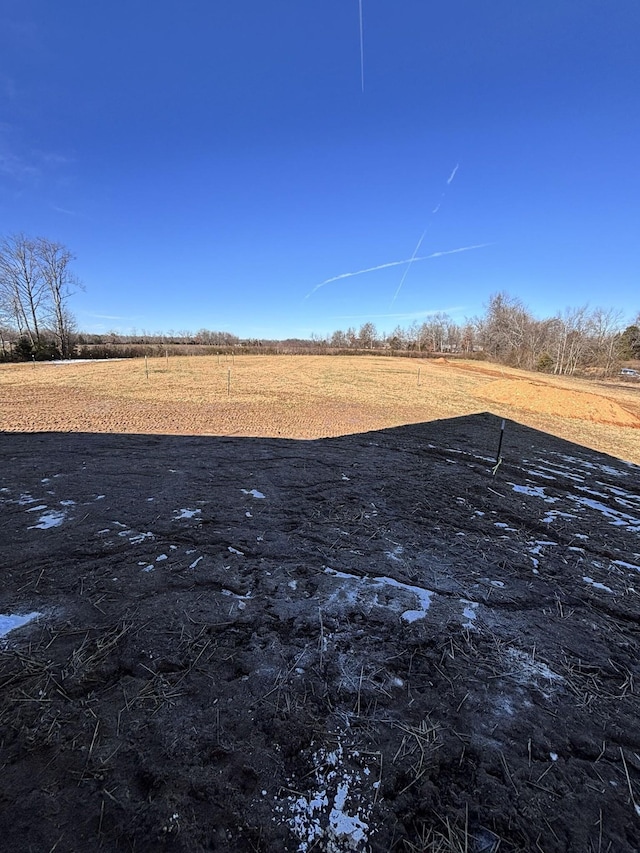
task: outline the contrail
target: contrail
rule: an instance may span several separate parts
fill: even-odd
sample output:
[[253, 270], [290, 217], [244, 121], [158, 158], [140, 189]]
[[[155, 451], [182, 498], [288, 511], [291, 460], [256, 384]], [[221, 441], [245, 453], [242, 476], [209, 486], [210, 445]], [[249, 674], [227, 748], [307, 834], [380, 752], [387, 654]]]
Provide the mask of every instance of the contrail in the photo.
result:
[[[446, 182], [447, 187], [452, 183], [459, 168], [459, 164], [456, 164], [454, 168]], [[434, 214], [438, 212], [446, 195], [446, 188], [442, 193], [440, 199], [435, 207], [431, 212]]]
[[394, 304], [396, 298], [401, 289], [407, 275], [422, 243], [426, 235], [428, 229], [425, 229], [417, 244], [415, 248], [411, 259], [406, 268], [404, 272], [401, 280], [391, 302], [390, 307]]
[[372, 267], [353, 272], [349, 272], [332, 277], [316, 285], [304, 298], [307, 299], [318, 290], [328, 284], [336, 281], [392, 267], [413, 263], [447, 255], [468, 251], [485, 247], [491, 245], [490, 243], [484, 243], [448, 250], [435, 252], [425, 256], [411, 258], [382, 264]]
[[[327, 284], [343, 279], [387, 268], [410, 263], [410, 259], [405, 260], [390, 262], [369, 268], [353, 272], [349, 272], [332, 277], [316, 285], [305, 297], [305, 299], [309, 298], [315, 292]], [[419, 258], [416, 260], [423, 260], [423, 258]]]
[[[446, 186], [441, 194], [439, 201], [431, 211], [432, 215], [436, 214], [439, 210], [445, 198], [448, 188], [454, 179], [459, 167], [459, 163], [456, 164], [446, 182]], [[411, 266], [411, 261], [406, 269], [390, 303], [390, 307], [393, 305], [403, 285]], [[414, 257], [422, 243], [431, 223], [429, 222], [422, 235], [414, 252]]]
[[360, 53], [361, 75], [361, 85], [362, 93], [364, 93], [364, 54], [363, 31], [363, 21], [362, 0], [359, 0], [359, 17], [360, 39]]
[[414, 260], [424, 260], [447, 255], [463, 252], [467, 251], [486, 247], [492, 245], [492, 243], [485, 243], [481, 244], [476, 244], [451, 250], [435, 252], [423, 258], [417, 258]]

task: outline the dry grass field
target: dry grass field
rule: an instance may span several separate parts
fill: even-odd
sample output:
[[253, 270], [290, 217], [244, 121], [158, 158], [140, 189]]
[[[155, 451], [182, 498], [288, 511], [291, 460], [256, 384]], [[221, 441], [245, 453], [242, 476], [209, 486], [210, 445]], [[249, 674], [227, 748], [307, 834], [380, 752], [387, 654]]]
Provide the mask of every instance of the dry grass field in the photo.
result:
[[542, 375], [477, 362], [369, 357], [273, 356], [149, 358], [148, 373], [143, 360], [53, 364], [0, 365], [0, 430], [15, 432], [92, 432], [314, 438], [351, 434], [381, 428], [490, 411], [498, 415], [630, 461], [640, 462], [640, 386], [613, 382], [595, 382]]

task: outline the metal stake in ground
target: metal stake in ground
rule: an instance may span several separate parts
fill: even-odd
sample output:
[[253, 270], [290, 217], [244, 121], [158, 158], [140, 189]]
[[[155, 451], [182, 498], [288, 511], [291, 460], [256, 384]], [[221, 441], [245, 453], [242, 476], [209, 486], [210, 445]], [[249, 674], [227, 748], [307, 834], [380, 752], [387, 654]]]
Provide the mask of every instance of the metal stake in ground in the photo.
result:
[[145, 355], [145, 368], [147, 381], [149, 379], [148, 362], [148, 357], [149, 356]]
[[231, 369], [228, 369], [228, 377], [227, 386], [228, 396], [230, 396], [230, 385]]
[[498, 469], [502, 461], [501, 451], [503, 442], [505, 426], [505, 419], [503, 419], [501, 423], [501, 427], [498, 448], [496, 456], [496, 463], [492, 470], [492, 475], [495, 476]]

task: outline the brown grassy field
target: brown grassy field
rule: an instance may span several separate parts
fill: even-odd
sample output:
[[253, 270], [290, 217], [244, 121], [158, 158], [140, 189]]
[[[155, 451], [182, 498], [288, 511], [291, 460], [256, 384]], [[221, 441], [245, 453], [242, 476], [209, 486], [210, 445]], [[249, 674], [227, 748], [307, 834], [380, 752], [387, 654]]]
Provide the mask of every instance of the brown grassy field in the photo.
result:
[[487, 411], [636, 463], [640, 463], [640, 387], [629, 384], [552, 377], [477, 362], [373, 357], [271, 356], [238, 356], [234, 358], [187, 357], [148, 359], [148, 379], [144, 360], [55, 364], [44, 363], [0, 366], [0, 429], [7, 431], [52, 431], [261, 436], [266, 437], [321, 438]]

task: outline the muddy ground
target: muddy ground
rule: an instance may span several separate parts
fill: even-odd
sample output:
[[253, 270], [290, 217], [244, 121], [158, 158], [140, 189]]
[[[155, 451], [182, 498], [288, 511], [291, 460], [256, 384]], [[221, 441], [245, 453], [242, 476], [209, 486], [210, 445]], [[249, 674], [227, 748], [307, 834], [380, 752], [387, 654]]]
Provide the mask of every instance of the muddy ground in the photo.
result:
[[[0, 644], [0, 835], [3, 851], [428, 851], [637, 851], [640, 847], [640, 734], [638, 719], [640, 671], [640, 468], [507, 421], [502, 464], [492, 473], [501, 420], [488, 414], [315, 441], [177, 436], [42, 433], [1, 435], [0, 508]], [[14, 615], [33, 617], [10, 632]]]

